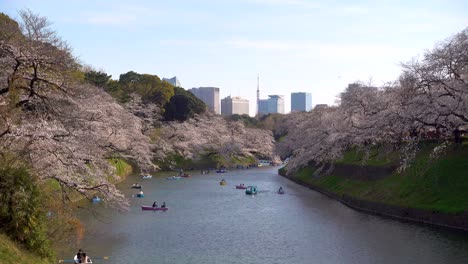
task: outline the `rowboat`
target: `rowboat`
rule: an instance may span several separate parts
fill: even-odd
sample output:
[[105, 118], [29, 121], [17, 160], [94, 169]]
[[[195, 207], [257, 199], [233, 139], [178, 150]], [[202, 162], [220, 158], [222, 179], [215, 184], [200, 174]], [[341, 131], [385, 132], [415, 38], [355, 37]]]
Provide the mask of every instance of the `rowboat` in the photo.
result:
[[142, 210], [146, 210], [161, 211], [165, 211], [169, 209], [168, 207], [155, 207], [142, 205], [142, 207], [141, 205]]
[[151, 179], [152, 177], [152, 175], [148, 175], [150, 174], [146, 175], [143, 175], [142, 178], [145, 179]]
[[236, 189], [247, 189], [247, 186], [243, 185], [236, 185], [236, 187], [235, 185]]
[[286, 192], [282, 191], [278, 191], [278, 194], [284, 194]]
[[227, 184], [226, 181], [222, 181], [221, 180], [220, 185], [226, 185]]
[[145, 197], [144, 196], [144, 194], [140, 193], [135, 196], [139, 198]]
[[92, 202], [95, 203], [97, 203], [101, 201], [102, 200], [98, 197], [96, 196], [92, 198]]
[[255, 186], [248, 186], [245, 193], [248, 195], [253, 195], [257, 194], [257, 187]]
[[131, 188], [140, 189], [143, 187], [140, 185], [134, 185], [132, 186], [131, 187]]
[[192, 176], [190, 174], [182, 173], [184, 174], [179, 174], [180, 178], [181, 177], [187, 178]]
[[179, 180], [182, 178], [179, 176], [172, 176], [165, 179], [169, 180]]
[[[77, 255], [75, 255], [73, 261], [73, 263], [86, 263], [90, 264], [93, 263], [91, 259], [92, 258], [87, 257], [87, 261], [85, 262], [80, 262], [80, 260], [79, 260]], [[59, 263], [66, 262], [72, 262], [69, 260], [59, 260]]]

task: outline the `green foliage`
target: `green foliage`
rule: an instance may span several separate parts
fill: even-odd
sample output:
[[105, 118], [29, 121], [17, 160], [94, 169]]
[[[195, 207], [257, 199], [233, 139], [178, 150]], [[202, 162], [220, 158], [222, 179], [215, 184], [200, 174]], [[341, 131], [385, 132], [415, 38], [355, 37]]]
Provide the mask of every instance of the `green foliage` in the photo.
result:
[[84, 74], [84, 76], [86, 81], [90, 82], [90, 83], [99, 87], [106, 87], [111, 77], [111, 75], [107, 75], [106, 73], [99, 71], [100, 72], [93, 71], [89, 71]]
[[245, 114], [242, 115], [234, 114], [233, 115], [227, 116], [225, 118], [230, 121], [242, 121], [246, 127], [255, 128], [263, 128], [263, 125], [258, 119], [250, 117], [249, 115]]
[[240, 156], [232, 154], [230, 157], [226, 158], [221, 155], [215, 150], [209, 149], [211, 150], [205, 150], [206, 154], [203, 155], [196, 160], [186, 158], [176, 153], [169, 154], [164, 160], [155, 160], [154, 163], [159, 166], [163, 170], [182, 169], [186, 170], [195, 169], [202, 169], [217, 168], [221, 166], [228, 167], [233, 167], [237, 165], [242, 165], [247, 166], [253, 164], [257, 164], [258, 160], [252, 156]]
[[13, 239], [21, 243], [29, 250], [34, 252], [43, 257], [52, 257], [52, 252], [46, 234], [45, 220], [46, 213], [44, 209], [45, 200], [40, 189], [36, 181], [25, 168], [15, 168], [8, 167], [4, 168], [0, 168], [0, 199], [2, 202], [0, 205], [0, 222], [2, 225], [2, 230]]
[[191, 93], [179, 87], [174, 87], [175, 94], [170, 100], [164, 107], [165, 110], [164, 115], [165, 120], [170, 121], [176, 120], [180, 121], [184, 121], [190, 118], [194, 117], [194, 115], [202, 113], [206, 111], [206, 106], [201, 100], [196, 97]]
[[121, 74], [117, 85], [118, 89], [122, 91], [120, 94], [121, 98], [120, 99], [125, 101], [126, 97], [133, 93], [140, 95], [145, 103], [154, 103], [162, 106], [166, 104], [171, 98], [174, 94], [174, 90], [173, 86], [166, 82], [163, 82], [159, 77], [155, 75], [143, 74], [139, 74], [135, 72], [131, 71], [124, 74]]
[[[301, 170], [296, 176], [299, 180], [313, 184], [338, 194], [346, 194], [358, 198], [407, 207], [438, 211], [448, 213], [459, 213], [468, 210], [468, 197], [467, 193], [468, 187], [467, 167], [468, 161], [468, 145], [458, 146], [449, 150], [447, 154], [437, 159], [433, 160], [429, 158], [431, 146], [427, 145], [421, 149], [412, 165], [400, 174], [395, 171], [392, 175], [379, 180], [371, 181], [361, 181], [348, 179], [334, 175], [323, 176], [318, 178], [313, 177], [313, 169], [309, 167]], [[371, 163], [372, 165], [364, 163], [364, 165], [371, 166], [385, 166], [385, 164], [377, 165]], [[348, 155], [352, 156], [356, 154], [351, 153]], [[350, 164], [354, 164], [351, 160]]]

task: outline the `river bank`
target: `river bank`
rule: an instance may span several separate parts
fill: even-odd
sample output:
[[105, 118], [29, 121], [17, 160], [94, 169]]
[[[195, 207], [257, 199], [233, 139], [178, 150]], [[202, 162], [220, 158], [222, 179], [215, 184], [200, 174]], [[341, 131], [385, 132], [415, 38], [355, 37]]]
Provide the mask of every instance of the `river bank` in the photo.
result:
[[465, 144], [449, 151], [442, 157], [435, 160], [429, 158], [430, 153], [423, 147], [419, 153], [412, 166], [401, 173], [397, 172], [394, 160], [383, 157], [384, 162], [368, 161], [366, 165], [356, 161], [356, 153], [348, 154], [336, 164], [330, 175], [314, 176], [315, 169], [311, 166], [303, 169], [293, 175], [286, 175], [286, 168], [280, 169], [279, 174], [291, 180], [339, 201], [347, 206], [360, 211], [400, 220], [448, 228], [468, 232], [468, 195], [467, 191], [468, 181], [466, 175], [468, 160], [468, 146]]

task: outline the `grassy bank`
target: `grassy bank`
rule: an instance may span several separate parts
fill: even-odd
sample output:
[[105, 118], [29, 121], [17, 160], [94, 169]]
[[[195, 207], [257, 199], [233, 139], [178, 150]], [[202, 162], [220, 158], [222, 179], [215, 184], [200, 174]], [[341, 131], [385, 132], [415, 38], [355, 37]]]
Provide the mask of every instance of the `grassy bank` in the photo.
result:
[[[320, 187], [339, 195], [347, 195], [357, 198], [393, 205], [447, 213], [457, 213], [468, 211], [468, 145], [464, 145], [451, 148], [442, 156], [434, 160], [429, 158], [431, 146], [426, 146], [421, 149], [412, 165], [402, 173], [395, 171], [382, 179], [374, 180], [354, 180], [332, 173], [326, 176], [313, 177], [314, 167], [304, 168], [294, 176], [299, 180]], [[350, 166], [387, 166], [395, 161], [396, 153], [390, 153], [379, 158], [375, 157], [363, 163], [360, 156], [352, 151], [345, 155], [344, 159], [338, 162], [338, 167], [341, 163]]]
[[0, 233], [0, 263], [5, 264], [31, 263], [38, 264], [49, 264], [53, 261], [38, 257], [34, 254], [20, 247], [15, 243], [9, 239], [6, 235]]
[[246, 166], [258, 163], [255, 157], [247, 156], [241, 156], [233, 155], [227, 159], [214, 151], [210, 152], [208, 150], [208, 154], [204, 155], [197, 160], [190, 159], [182, 156], [176, 153], [169, 154], [164, 160], [154, 160], [153, 162], [157, 165], [163, 170], [182, 169], [187, 170], [196, 169], [194, 170], [202, 169], [217, 168], [222, 166], [227, 167], [233, 167], [237, 165], [242, 165]]

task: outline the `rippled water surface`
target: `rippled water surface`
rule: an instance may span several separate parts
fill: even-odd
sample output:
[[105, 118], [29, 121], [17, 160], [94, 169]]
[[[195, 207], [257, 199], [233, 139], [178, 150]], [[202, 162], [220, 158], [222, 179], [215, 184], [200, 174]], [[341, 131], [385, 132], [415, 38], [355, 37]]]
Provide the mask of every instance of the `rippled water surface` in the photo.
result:
[[[178, 181], [166, 180], [166, 176], [157, 176], [147, 180], [137, 180], [142, 182], [145, 198], [132, 198], [130, 213], [122, 214], [105, 209], [100, 204], [92, 205], [99, 213], [97, 218], [88, 213], [89, 217], [83, 217], [89, 231], [82, 246], [90, 256], [111, 256], [111, 260], [104, 261], [95, 259], [94, 263], [281, 263], [420, 263], [468, 263], [468, 235], [390, 220], [357, 212], [337, 202], [277, 175], [277, 167], [251, 170], [234, 171], [224, 174], [197, 175]], [[170, 209], [166, 212], [141, 211], [140, 205], [151, 205], [153, 201], [165, 201]], [[257, 185], [260, 191], [256, 196], [246, 196], [244, 190], [235, 190], [235, 184]], [[129, 196], [138, 192], [129, 187], [137, 178], [132, 178], [118, 185]], [[275, 192], [282, 185], [286, 192], [283, 196]], [[219, 181], [226, 178], [227, 186], [220, 186]], [[75, 252], [69, 250], [70, 256]]]

